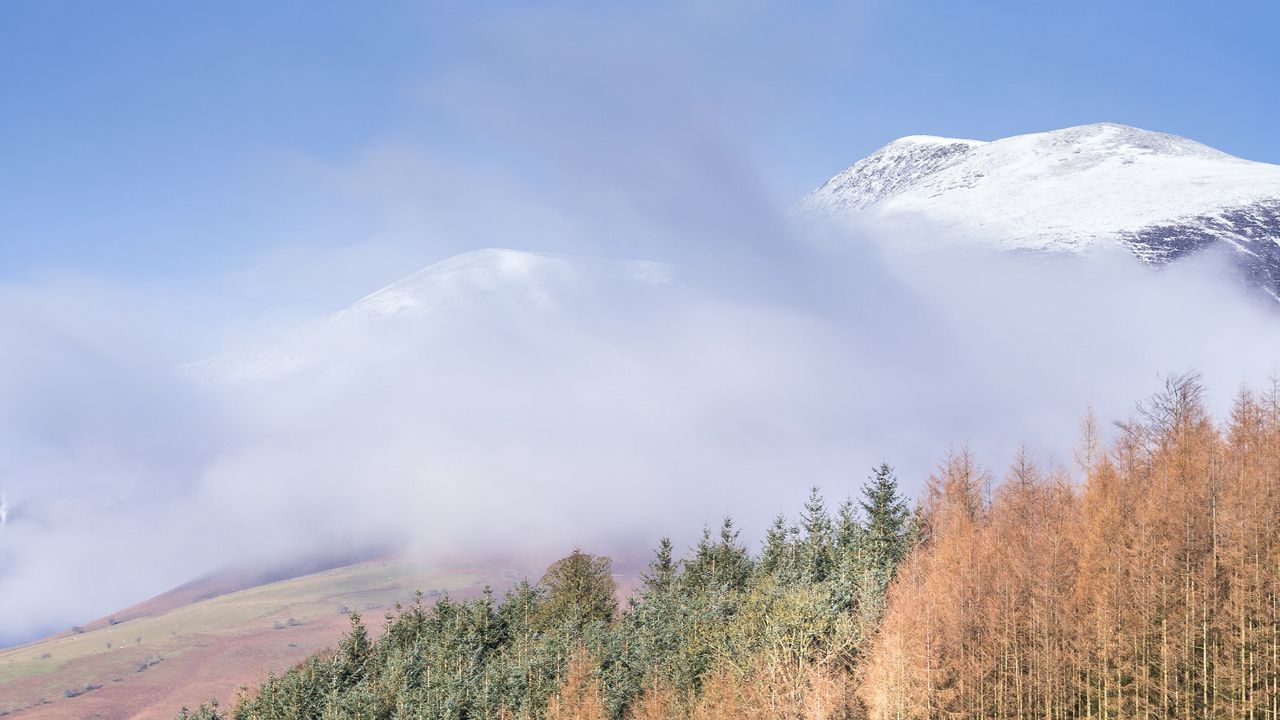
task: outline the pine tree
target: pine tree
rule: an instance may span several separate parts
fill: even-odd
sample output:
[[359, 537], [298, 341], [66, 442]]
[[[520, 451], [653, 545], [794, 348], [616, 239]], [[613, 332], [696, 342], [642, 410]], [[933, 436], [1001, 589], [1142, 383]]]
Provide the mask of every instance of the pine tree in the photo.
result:
[[866, 540], [873, 564], [887, 575], [892, 575], [892, 571], [908, 552], [911, 533], [910, 520], [911, 515], [906, 500], [900, 495], [894, 471], [887, 463], [882, 463], [873, 473], [863, 491], [864, 498], [860, 504], [866, 516]]
[[667, 537], [662, 537], [654, 558], [650, 563], [648, 571], [643, 577], [646, 596], [655, 596], [669, 590], [675, 581], [676, 573], [676, 564], [673, 558], [673, 546], [671, 540]]
[[753, 568], [753, 563], [748, 550], [739, 543], [740, 531], [737, 530], [731, 517], [726, 516], [722, 523], [719, 540], [714, 549], [716, 569], [715, 576], [718, 583], [735, 590], [742, 590], [746, 588]]
[[372, 643], [359, 613], [353, 611], [350, 616], [350, 629], [340, 644], [338, 651], [334, 658], [335, 671], [334, 675], [335, 689], [340, 690], [351, 687], [364, 678], [365, 667], [371, 653]]
[[683, 583], [686, 589], [695, 592], [709, 591], [740, 590], [745, 588], [753, 568], [750, 552], [739, 543], [739, 532], [735, 527], [731, 516], [723, 520], [717, 541], [713, 538], [709, 529], [705, 527], [692, 557], [684, 562]]
[[794, 573], [794, 561], [795, 550], [792, 539], [796, 532], [794, 528], [788, 526], [784, 515], [779, 514], [775, 519], [766, 533], [763, 549], [760, 560], [760, 569], [764, 574], [776, 577], [785, 581]]
[[842, 503], [837, 515], [836, 526], [836, 545], [841, 556], [847, 555], [859, 550], [863, 540], [863, 529], [856, 516], [856, 508], [852, 500], [847, 499]]
[[813, 487], [807, 500], [802, 518], [802, 525], [805, 535], [801, 545], [802, 557], [802, 572], [806, 581], [812, 583], [821, 582], [829, 578], [834, 568], [834, 527], [823, 498], [818, 488]]
[[836, 557], [832, 591], [835, 605], [843, 611], [850, 610], [861, 604], [868, 562], [868, 554], [866, 550], [866, 534], [856, 515], [856, 507], [851, 500], [846, 500], [841, 506], [836, 519]]

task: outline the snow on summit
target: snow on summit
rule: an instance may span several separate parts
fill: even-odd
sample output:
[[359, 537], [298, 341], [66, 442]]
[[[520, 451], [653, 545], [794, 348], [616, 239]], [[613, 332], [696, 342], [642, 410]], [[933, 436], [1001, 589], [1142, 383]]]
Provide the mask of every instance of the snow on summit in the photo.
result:
[[471, 333], [477, 328], [504, 328], [509, 334], [570, 315], [579, 315], [628, 295], [661, 292], [675, 282], [675, 272], [670, 266], [650, 261], [602, 258], [491, 248], [462, 253], [433, 264], [371, 294], [340, 311], [292, 331], [267, 347], [219, 356], [188, 366], [199, 375], [226, 380], [261, 380], [275, 378], [321, 364], [348, 363], [354, 359], [403, 348], [405, 341], [444, 344], [457, 341], [459, 333]]
[[939, 241], [975, 243], [991, 249], [1080, 252], [1100, 242], [1120, 243], [1151, 264], [1163, 263], [1215, 243], [1225, 243], [1237, 252], [1246, 276], [1276, 294], [1280, 284], [1280, 166], [1241, 159], [1183, 137], [1116, 124], [1103, 123], [1017, 136], [988, 142], [920, 136], [898, 139], [832, 178], [793, 207], [792, 214], [803, 218], [848, 221], [873, 232]]
[[538, 306], [552, 305], [562, 289], [594, 282], [598, 277], [607, 276], [615, 280], [663, 285], [671, 280], [671, 269], [659, 263], [634, 260], [615, 260], [492, 248], [463, 253], [446, 259], [408, 276], [362, 299], [333, 317], [334, 321], [349, 321], [356, 318], [393, 315], [405, 312], [429, 312], [452, 306], [472, 307], [486, 300]]

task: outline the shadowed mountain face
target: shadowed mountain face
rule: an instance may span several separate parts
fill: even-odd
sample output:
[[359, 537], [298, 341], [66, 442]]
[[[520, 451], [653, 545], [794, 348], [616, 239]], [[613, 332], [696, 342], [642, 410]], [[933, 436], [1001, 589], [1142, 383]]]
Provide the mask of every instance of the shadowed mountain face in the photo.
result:
[[1280, 197], [1238, 207], [1232, 207], [1167, 223], [1156, 223], [1122, 236], [1123, 242], [1139, 257], [1152, 264], [1169, 262], [1204, 248], [1220, 245], [1233, 249], [1237, 268], [1248, 282], [1260, 286], [1280, 300]]
[[891, 240], [965, 243], [988, 249], [1070, 253], [1083, 252], [1099, 244], [1119, 244], [1147, 263], [1158, 266], [1213, 246], [1228, 252], [1245, 280], [1280, 298], [1280, 167], [1236, 158], [1186, 138], [1114, 124], [1096, 124], [987, 142], [919, 136], [898, 139], [847, 169], [798, 202], [791, 214], [804, 220], [847, 223]]

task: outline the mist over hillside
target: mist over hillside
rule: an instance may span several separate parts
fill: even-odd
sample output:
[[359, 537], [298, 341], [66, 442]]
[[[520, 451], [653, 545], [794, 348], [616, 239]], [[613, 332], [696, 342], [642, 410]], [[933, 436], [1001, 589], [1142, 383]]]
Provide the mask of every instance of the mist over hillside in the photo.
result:
[[[1209, 407], [1222, 413], [1235, 386], [1266, 383], [1280, 348], [1275, 301], [1238, 278], [1241, 246], [1220, 241], [1251, 224], [1219, 212], [1275, 176], [1207, 149], [1266, 116], [1267, 93], [1194, 86], [1196, 106], [1234, 101], [1232, 125], [1140, 153], [1146, 134], [1117, 151], [1097, 132], [1086, 154], [1116, 187], [1173, 151], [1179, 193], [1202, 179], [1222, 203], [1185, 207], [1214, 238], [1154, 271], [1125, 244], [1080, 242], [1080, 254], [1000, 253], [1044, 220], [968, 204], [930, 140], [889, 146], [925, 158], [866, 197], [909, 205], [889, 226], [806, 227], [785, 211], [827, 175], [894, 137], [913, 132], [1008, 135], [1089, 121], [1109, 104], [1018, 115], [978, 106], [963, 117], [937, 115], [948, 79], [924, 61], [906, 83], [883, 68], [907, 68], [910, 58], [871, 59], [881, 8], [836, 2], [796, 13], [792, 6], [659, 3], [622, 10], [552, 5], [493, 9], [430, 7], [411, 17], [230, 10], [242, 24], [134, 10], [137, 39], [89, 11], [49, 24], [0, 23], [26, 64], [13, 64], [20, 128], [0, 136], [16, 159], [4, 179], [0, 292], [0, 644], [62, 630], [227, 566], [289, 564], [294, 558], [402, 550], [432, 557], [516, 553], [547, 561], [577, 543], [602, 553], [645, 544], [666, 533], [687, 548], [701, 526], [731, 512], [754, 542], [778, 507], [796, 507], [814, 484], [836, 501], [853, 492], [873, 464], [893, 463], [910, 494], [947, 449], [963, 443], [998, 464], [1023, 444], [1069, 467], [1073, 430], [1090, 402], [1102, 417], [1118, 417], [1169, 374], [1197, 368], [1214, 381]], [[1058, 157], [1022, 137], [943, 144], [988, 160], [961, 177], [990, 201], [1013, 187], [1043, 200], [1056, 188], [997, 177], [1000, 167], [1057, 177]], [[1169, 218], [1120, 199], [1103, 214], [1075, 207], [1075, 216], [1139, 238]], [[1110, 27], [1148, 27], [1149, 13], [1105, 7]], [[948, 224], [930, 212], [949, 202], [975, 223]], [[245, 26], [299, 34], [297, 51]], [[1004, 61], [981, 78], [1005, 96]], [[959, 41], [951, 30], [894, 52]], [[948, 26], [930, 21], [898, 20], [915, 31]], [[1168, 117], [1117, 111], [1122, 122]], [[1095, 188], [1086, 172], [1072, 189]]]
[[[68, 626], [226, 564], [284, 562], [294, 556], [375, 547], [442, 557], [515, 551], [543, 559], [575, 544], [612, 552], [668, 533], [688, 545], [694, 528], [729, 513], [756, 539], [780, 497], [798, 499], [815, 483], [837, 498], [852, 492], [872, 463], [890, 460], [911, 492], [946, 448], [968, 442], [985, 457], [1008, 458], [1021, 443], [1070, 466], [1071, 448], [1063, 444], [1090, 403], [1114, 416], [1171, 369], [1199, 368], [1224, 383], [1265, 382], [1280, 348], [1270, 301], [1246, 289], [1212, 254], [1154, 273], [1122, 251], [1056, 260], [939, 249], [925, 254], [856, 239], [844, 254], [815, 255], [780, 269], [642, 264], [486, 250], [447, 261], [267, 345], [248, 345], [195, 365], [172, 358], [158, 338], [129, 335], [140, 315], [101, 313], [87, 323], [83, 303], [64, 306], [6, 295], [5, 334], [24, 353], [5, 357], [5, 492], [11, 507], [3, 533], [4, 636], [15, 640]], [[52, 583], [80, 589], [51, 599], [42, 589]]]

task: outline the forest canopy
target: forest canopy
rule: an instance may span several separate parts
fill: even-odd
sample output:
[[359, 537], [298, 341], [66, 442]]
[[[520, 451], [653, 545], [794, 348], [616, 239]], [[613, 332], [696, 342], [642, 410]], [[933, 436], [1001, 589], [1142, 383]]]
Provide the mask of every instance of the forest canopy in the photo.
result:
[[1172, 377], [1104, 442], [1096, 418], [1083, 421], [1075, 469], [1043, 466], [1023, 451], [998, 478], [964, 448], [947, 455], [911, 509], [887, 464], [874, 469], [859, 497], [831, 509], [816, 488], [795, 521], [778, 516], [757, 553], [748, 550], [730, 518], [679, 559], [670, 541], [660, 540], [638, 592], [619, 608], [609, 559], [576, 550], [550, 567], [539, 583], [522, 582], [499, 599], [490, 592], [465, 603], [445, 597], [429, 607], [419, 601], [386, 616], [384, 632], [373, 642], [359, 616], [335, 652], [317, 655], [243, 694], [228, 713], [214, 705], [182, 713], [182, 718], [707, 718], [1275, 718], [1280, 705], [1280, 393], [1241, 391], [1225, 420], [1211, 418], [1198, 376]]

